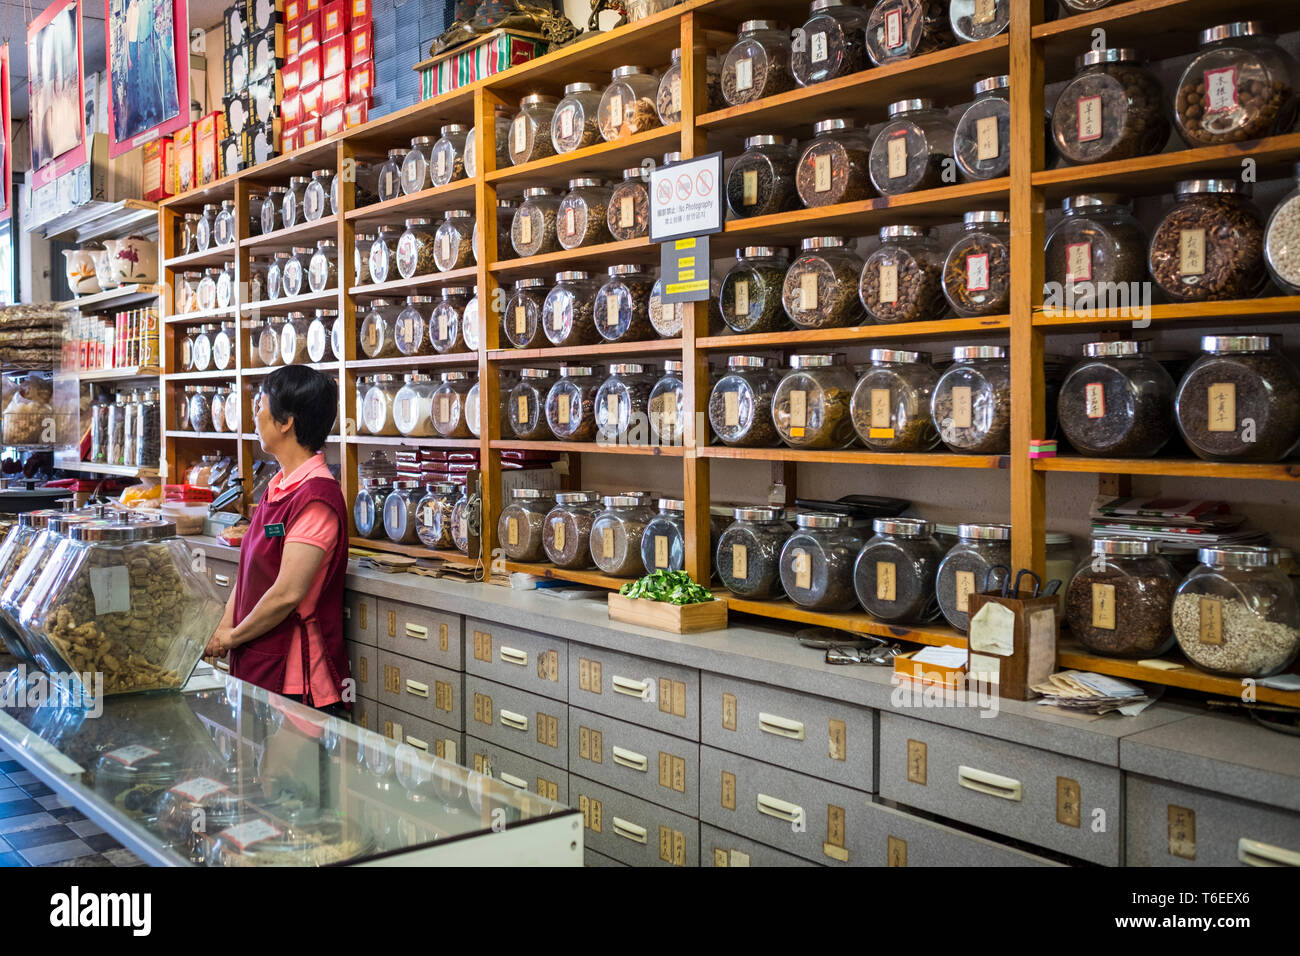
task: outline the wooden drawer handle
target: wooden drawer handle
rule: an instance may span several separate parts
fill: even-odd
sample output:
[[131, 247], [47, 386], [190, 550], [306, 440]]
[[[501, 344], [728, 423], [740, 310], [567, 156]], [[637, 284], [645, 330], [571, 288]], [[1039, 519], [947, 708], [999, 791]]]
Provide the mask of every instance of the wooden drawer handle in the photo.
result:
[[794, 824], [803, 822], [805, 812], [801, 806], [760, 793], [757, 796], [757, 808], [760, 813]]
[[406, 679], [406, 689], [407, 693], [427, 699], [429, 695], [429, 688], [427, 684], [410, 679]]
[[1022, 783], [1017, 780], [965, 766], [959, 766], [959, 783], [962, 787], [1011, 801], [1019, 802], [1022, 798]]
[[647, 843], [647, 833], [646, 829], [635, 824], [617, 817], [613, 817], [614, 833], [628, 840], [644, 845]]
[[427, 742], [419, 738], [413, 737], [408, 735], [405, 739], [409, 745], [427, 753], [429, 749]]
[[522, 779], [503, 771], [499, 775], [499, 779], [504, 783], [523, 791], [527, 791], [527, 783]]
[[428, 635], [428, 628], [423, 626], [410, 623], [406, 623], [405, 629], [408, 636], [419, 639], [427, 639]]
[[523, 731], [528, 731], [528, 718], [524, 715], [502, 710], [500, 713], [500, 722], [504, 725], [511, 728]]
[[1238, 858], [1240, 862], [1257, 867], [1295, 867], [1300, 866], [1300, 852], [1290, 850], [1246, 838], [1240, 838], [1238, 844]]
[[527, 667], [528, 662], [528, 655], [526, 651], [521, 650], [505, 646], [499, 648], [500, 658], [503, 662]]
[[767, 733], [801, 741], [806, 739], [805, 726], [802, 722], [796, 721], [766, 713], [759, 713], [760, 730]]
[[643, 700], [647, 699], [650, 685], [648, 681], [640, 681], [619, 676], [612, 675], [612, 685], [615, 693], [638, 698]]
[[230, 587], [230, 580], [229, 576], [221, 574], [214, 574], [214, 580], [217, 585], [221, 587]]
[[613, 746], [613, 757], [616, 764], [641, 772], [646, 772], [648, 768], [648, 758], [644, 755], [617, 746]]

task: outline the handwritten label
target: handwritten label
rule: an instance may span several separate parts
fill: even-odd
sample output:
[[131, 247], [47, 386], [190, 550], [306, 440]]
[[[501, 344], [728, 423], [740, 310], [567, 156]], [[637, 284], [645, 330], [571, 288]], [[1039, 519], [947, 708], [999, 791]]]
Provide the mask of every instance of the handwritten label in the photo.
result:
[[992, 22], [995, 16], [996, 6], [996, 0], [976, 0], [973, 16], [974, 22], [978, 24], [986, 24]]
[[634, 222], [634, 197], [631, 195], [626, 195], [620, 198], [619, 213], [619, 222], [620, 228], [629, 228], [633, 226]]
[[887, 867], [907, 867], [907, 841], [889, 834], [887, 841]]
[[571, 398], [568, 392], [560, 392], [557, 397], [557, 416], [559, 424], [570, 424], [570, 404]]
[[736, 427], [739, 423], [739, 393], [733, 391], [723, 392], [724, 406], [724, 425], [728, 427]]
[[907, 171], [907, 154], [906, 133], [904, 131], [891, 137], [887, 144], [888, 176], [892, 178], [897, 178], [905, 175]]
[[1221, 646], [1224, 642], [1223, 629], [1223, 605], [1220, 599], [1213, 597], [1201, 597], [1198, 603], [1199, 619], [1199, 639], [1202, 644], [1217, 645]]
[[895, 49], [903, 45], [902, 11], [895, 9], [886, 13], [886, 35], [885, 44], [888, 49]]
[[819, 193], [829, 191], [831, 187], [831, 157], [825, 153], [814, 157], [814, 191]]
[[1235, 66], [1204, 71], [1204, 86], [1205, 90], [1204, 109], [1207, 113], [1227, 111], [1236, 108], [1238, 104], [1237, 82]]
[[660, 825], [659, 830], [659, 857], [661, 861], [669, 863], [675, 866], [685, 866], [686, 862], [685, 843], [685, 838], [682, 832]]
[[1115, 586], [1111, 584], [1093, 583], [1091, 588], [1092, 602], [1092, 625], [1097, 628], [1115, 630]]
[[91, 568], [89, 576], [96, 616], [122, 612], [129, 612], [131, 608], [131, 582], [129, 570], [124, 564], [110, 567]]
[[1077, 138], [1079, 142], [1086, 142], [1098, 140], [1102, 137], [1102, 97], [1097, 95], [1080, 98], [1077, 103]]
[[823, 845], [823, 854], [829, 858], [841, 863], [847, 863], [849, 859], [849, 853], [845, 847], [846, 831], [846, 811], [842, 806], [827, 805], [827, 829], [826, 838]]
[[562, 297], [557, 297], [552, 304], [552, 319], [553, 329], [557, 331], [561, 330], [563, 326], [563, 304]]
[[526, 214], [520, 218], [520, 230], [521, 244], [528, 245], [532, 243], [532, 218], [531, 214]]
[[1208, 388], [1208, 417], [1207, 430], [1213, 432], [1231, 432], [1236, 430], [1235, 399], [1235, 383], [1212, 383]]
[[227, 791], [230, 787], [208, 777], [198, 777], [183, 782], [172, 787], [171, 792], [176, 793], [193, 802], [198, 802], [214, 794]]
[[1077, 282], [1092, 281], [1092, 249], [1090, 241], [1075, 243], [1068, 243], [1066, 249], [1066, 282]]
[[744, 279], [736, 280], [735, 287], [735, 297], [734, 315], [741, 316], [747, 315], [750, 309], [749, 296], [749, 285], [748, 280]]
[[988, 116], [976, 121], [976, 159], [981, 162], [995, 160], [1000, 152], [997, 116]]
[[1191, 809], [1167, 804], [1167, 825], [1168, 847], [1170, 855], [1190, 860], [1196, 860], [1196, 831], [1195, 812]]
[[969, 599], [976, 589], [974, 571], [957, 571], [955, 575], [956, 602], [957, 610], [963, 613], [968, 613]]
[[1085, 384], [1085, 408], [1086, 416], [1091, 419], [1099, 419], [1105, 417], [1105, 408], [1104, 385], [1099, 382]]
[[989, 255], [985, 253], [967, 255], [966, 263], [966, 283], [968, 291], [988, 291], [990, 282], [989, 263]]
[[259, 842], [279, 837], [282, 831], [266, 820], [261, 818], [228, 828], [220, 833], [219, 838], [229, 840], [243, 850]]
[[556, 551], [563, 551], [565, 546], [565, 525], [563, 519], [558, 518], [553, 520], [552, 524], [553, 534], [553, 546]]
[[747, 91], [753, 88], [753, 70], [752, 59], [748, 57], [744, 57], [737, 60], [735, 67], [736, 80], [735, 81], [737, 91]]
[[906, 758], [907, 762], [907, 781], [923, 786], [927, 785], [927, 744], [910, 738], [907, 742]]
[[951, 389], [952, 411], [952, 426], [958, 428], [970, 428], [972, 421], [972, 389], [968, 386], [955, 386]]
[[576, 107], [572, 106], [568, 106], [560, 113], [560, 118], [561, 138], [568, 139], [573, 136]]
[[568, 206], [565, 211], [565, 225], [566, 235], [571, 237], [576, 234], [576, 212], [574, 206]]
[[1081, 828], [1081, 789], [1078, 781], [1065, 777], [1057, 777], [1057, 810], [1056, 815], [1058, 823], [1076, 828]]
[[613, 559], [614, 555], [614, 548], [613, 531], [612, 527], [606, 526], [601, 529], [602, 552], [602, 556], [607, 559]]
[[896, 600], [896, 567], [893, 562], [883, 561], [876, 561], [877, 580], [876, 596], [879, 601], [892, 602]]
[[1187, 229], [1180, 231], [1179, 240], [1179, 263], [1180, 273], [1185, 276], [1204, 275], [1206, 268], [1205, 229]]
[[807, 422], [807, 410], [806, 405], [807, 393], [802, 390], [793, 390], [790, 394], [790, 430], [793, 437], [803, 437]]
[[450, 422], [450, 397], [447, 395], [440, 395], [438, 403], [438, 420], [443, 423]]
[[663, 535], [656, 535], [654, 539], [654, 565], [656, 569], [666, 569], [669, 564], [669, 542], [667, 537]]
[[734, 732], [737, 728], [737, 715], [738, 709], [736, 696], [729, 693], [722, 693], [722, 716], [721, 721], [723, 729]]
[[809, 553], [801, 549], [796, 549], [792, 555], [792, 563], [795, 576], [795, 584], [798, 589], [807, 590], [811, 589], [811, 562]]
[[757, 170], [747, 170], [742, 173], [742, 204], [746, 206], [756, 205], [757, 201], [757, 184], [758, 174]]
[[136, 744], [118, 748], [105, 754], [106, 757], [129, 767], [141, 760], [158, 754], [159, 751], [144, 745]]
[[736, 544], [732, 546], [732, 560], [733, 564], [732, 575], [736, 580], [744, 580], [747, 576], [747, 549], [745, 545]]
[[[872, 437], [892, 437], [891, 420], [892, 407], [891, 390], [887, 388], [872, 388], [870, 392], [870, 428], [873, 432]], [[890, 430], [890, 436], [877, 436], [873, 433], [878, 430]]]
[[897, 265], [893, 263], [882, 263], [879, 267], [879, 289], [878, 298], [881, 303], [891, 304], [898, 302], [898, 272]]
[[723, 771], [721, 774], [721, 784], [720, 803], [723, 808], [734, 811], [736, 808], [736, 778], [734, 773]]
[[508, 543], [513, 546], [518, 545], [518, 522], [517, 518], [512, 517], [508, 519]]
[[521, 116], [513, 121], [514, 153], [525, 153], [527, 146], [527, 121], [525, 117]]
[[516, 336], [525, 336], [527, 311], [523, 302], [516, 305], [514, 312], [515, 328]]
[[620, 403], [618, 395], [612, 393], [607, 395], [606, 410], [607, 426], [611, 428], [617, 428], [620, 422]]
[[608, 294], [605, 299], [605, 314], [606, 324], [612, 327], [617, 325], [619, 320], [619, 300], [617, 296], [612, 294]]
[[526, 395], [519, 395], [517, 402], [517, 421], [522, 424], [528, 423], [528, 400]]

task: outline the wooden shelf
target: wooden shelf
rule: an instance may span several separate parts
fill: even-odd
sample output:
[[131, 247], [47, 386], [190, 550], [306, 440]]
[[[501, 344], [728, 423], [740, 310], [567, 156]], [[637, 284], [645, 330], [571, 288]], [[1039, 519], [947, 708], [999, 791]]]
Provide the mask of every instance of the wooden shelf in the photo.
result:
[[197, 186], [187, 191], [163, 200], [158, 206], [180, 213], [198, 210], [205, 204], [219, 204], [221, 201], [234, 198], [235, 184], [240, 178], [249, 176], [250, 170], [228, 175], [201, 186]]
[[595, 442], [496, 440], [491, 442], [490, 448], [501, 450], [528, 450], [582, 454], [600, 454], [645, 455], [671, 457], [680, 457], [684, 454], [683, 445], [602, 445]]
[[477, 266], [471, 266], [445, 272], [422, 275], [351, 287], [348, 293], [354, 297], [387, 297], [394, 294], [406, 295], [415, 293], [419, 289], [441, 287], [459, 283], [475, 286], [477, 278]]
[[160, 268], [180, 272], [195, 270], [204, 267], [223, 266], [234, 261], [238, 248], [236, 244], [231, 244], [202, 251], [165, 259], [160, 263]]
[[162, 376], [164, 381], [169, 382], [203, 381], [218, 379], [227, 379], [232, 380], [239, 374], [234, 368], [226, 370], [213, 370], [198, 372], [184, 372], [167, 374]]
[[802, 608], [787, 599], [771, 601], [741, 599], [720, 588], [714, 595], [726, 599], [730, 612], [751, 614], [781, 620], [833, 628], [851, 632], [934, 646], [966, 647], [966, 637], [953, 629], [943, 626], [910, 627], [885, 624], [861, 612], [823, 612]]
[[[264, 366], [242, 369], [240, 373], [243, 377], [256, 377], [265, 376], [278, 368], [285, 367], [282, 365]], [[294, 363], [323, 372], [333, 373], [338, 371], [339, 363], [335, 362], [309, 363]]]
[[1010, 318], [1006, 315], [978, 318], [955, 318], [918, 322], [768, 333], [742, 334], [733, 333], [700, 338], [696, 346], [702, 350], [749, 350], [790, 349], [813, 345], [850, 344], [862, 342], [874, 344], [879, 340], [892, 341], [905, 338], [940, 338], [956, 336], [967, 336], [976, 333], [1006, 332], [1010, 327]]
[[60, 303], [63, 308], [74, 308], [83, 312], [105, 308], [110, 310], [153, 301], [161, 295], [163, 286], [154, 284], [138, 284], [132, 283]]
[[616, 590], [635, 578], [618, 578], [607, 575], [597, 570], [570, 570], [559, 568], [549, 564], [512, 562], [507, 560], [504, 565], [508, 573], [522, 573], [553, 580], [562, 580], [593, 587]]
[[232, 307], [195, 311], [165, 317], [164, 322], [168, 324], [188, 324], [224, 318], [234, 318], [236, 311], [236, 307]]
[[138, 366], [126, 368], [85, 371], [70, 371], [58, 374], [60, 379], [75, 379], [81, 383], [96, 382], [110, 382], [159, 377], [162, 373], [162, 368], [150, 366]]
[[160, 471], [156, 466], [152, 467], [117, 465], [102, 463], [84, 462], [76, 459], [62, 458], [56, 456], [53, 464], [56, 469], [111, 476], [124, 477], [157, 477]]
[[264, 234], [243, 239], [239, 244], [241, 248], [250, 248], [260, 251], [264, 249], [286, 249], [298, 245], [315, 245], [315, 239], [335, 239], [337, 235], [337, 215], [327, 215], [315, 221], [298, 223], [291, 227], [280, 229], [268, 234]]
[[496, 349], [488, 352], [488, 361], [500, 364], [522, 364], [547, 363], [559, 359], [574, 358], [589, 359], [594, 363], [642, 355], [658, 355], [662, 353], [680, 355], [683, 345], [681, 338], [627, 342], [606, 342], [592, 345], [555, 347], [532, 349]]
[[412, 194], [400, 196], [390, 200], [369, 205], [345, 213], [345, 219], [359, 224], [374, 221], [387, 225], [406, 219], [438, 213], [457, 207], [463, 202], [472, 208], [475, 200], [475, 179], [461, 179], [443, 186], [434, 187]]
[[422, 447], [467, 450], [478, 450], [480, 446], [479, 440], [474, 438], [464, 439], [450, 439], [431, 437], [375, 436], [360, 434], [349, 434], [346, 440], [348, 444], [365, 445], [403, 446], [415, 448]]
[[1300, 461], [1276, 463], [1241, 463], [1204, 461], [1197, 459], [1132, 459], [1092, 458], [1072, 455], [1053, 458], [1037, 459], [1032, 462], [1035, 471], [1107, 474], [1154, 475], [1172, 477], [1184, 477], [1294, 481], [1300, 478]]
[[602, 174], [617, 181], [623, 169], [641, 165], [643, 160], [649, 158], [658, 166], [664, 153], [675, 152], [680, 148], [681, 134], [680, 123], [655, 128], [613, 141], [601, 142], [567, 153], [550, 156], [516, 166], [511, 166], [486, 174], [485, 179], [505, 192], [510, 185], [519, 189], [535, 186], [564, 186], [572, 178]]
[[371, 539], [353, 536], [349, 538], [349, 546], [366, 550], [407, 555], [418, 558], [436, 558], [453, 562], [469, 562], [475, 560], [457, 551], [449, 551], [429, 549], [421, 545], [412, 545], [396, 543], [383, 539]]
[[698, 448], [698, 454], [704, 458], [792, 462], [954, 468], [996, 469], [1005, 470], [1010, 466], [1009, 455], [965, 455], [942, 452], [918, 453], [882, 453], [851, 449], [845, 450], [806, 450], [787, 448], [745, 448], [712, 445]]
[[477, 364], [477, 353], [466, 352], [416, 356], [402, 356], [374, 359], [359, 359], [348, 361], [345, 366], [348, 371], [376, 371], [391, 370], [395, 372], [407, 371], [417, 368], [435, 366], [471, 366]]
[[335, 169], [337, 161], [337, 145], [343, 134], [335, 134], [286, 154], [278, 156], [250, 168], [242, 177], [252, 182], [268, 186], [284, 186], [292, 176], [309, 176], [317, 169], [327, 168]]
[[242, 436], [236, 433], [226, 432], [196, 432], [189, 430], [168, 430], [164, 432], [164, 436], [170, 439], [193, 439], [238, 441]]
[[660, 255], [659, 245], [652, 245], [647, 237], [632, 239], [548, 253], [530, 257], [509, 259], [492, 263], [488, 269], [501, 280], [531, 276], [546, 276], [557, 271], [574, 270], [587, 270], [595, 277], [601, 275], [607, 266], [622, 263], [658, 263]]
[[257, 313], [279, 314], [291, 311], [301, 311], [317, 308], [337, 308], [339, 300], [339, 289], [331, 289], [318, 293], [309, 293], [276, 299], [250, 302], [241, 304], [240, 311], [245, 315]]
[[1149, 316], [1117, 313], [1112, 318], [1103, 313], [1084, 311], [1061, 314], [1050, 314], [1039, 310], [1034, 313], [1033, 324], [1040, 327], [1064, 329], [1079, 329], [1113, 327], [1145, 328], [1144, 321], [1165, 324], [1177, 322], [1222, 323], [1226, 320], [1243, 320], [1253, 325], [1262, 319], [1289, 320], [1300, 316], [1300, 296], [1271, 296], [1259, 298], [1196, 303], [1181, 303], [1154, 305], [1150, 307]]

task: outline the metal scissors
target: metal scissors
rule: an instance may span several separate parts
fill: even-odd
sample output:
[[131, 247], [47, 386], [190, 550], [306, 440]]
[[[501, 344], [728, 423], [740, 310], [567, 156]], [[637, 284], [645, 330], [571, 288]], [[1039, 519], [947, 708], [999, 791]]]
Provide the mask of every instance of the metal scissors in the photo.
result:
[[983, 583], [983, 593], [989, 593], [995, 588], [999, 588], [1000, 597], [1015, 598], [1021, 594], [1021, 582], [1027, 576], [1032, 580], [1032, 589], [1029, 594], [1030, 597], [1038, 597], [1042, 586], [1042, 581], [1037, 573], [1027, 568], [1016, 571], [1013, 581], [1012, 571], [1008, 565], [992, 565], [987, 571]]

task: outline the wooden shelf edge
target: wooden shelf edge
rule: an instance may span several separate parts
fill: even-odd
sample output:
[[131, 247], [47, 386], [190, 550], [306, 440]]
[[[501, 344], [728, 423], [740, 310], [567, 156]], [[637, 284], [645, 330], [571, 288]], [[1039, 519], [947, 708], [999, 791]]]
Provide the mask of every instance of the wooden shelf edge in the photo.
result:
[[506, 561], [505, 566], [508, 573], [523, 573], [553, 580], [560, 580], [612, 590], [617, 590], [633, 578], [618, 578], [607, 575], [595, 569], [583, 570], [567, 570], [547, 564], [535, 564]]
[[944, 452], [916, 453], [879, 453], [856, 449], [836, 450], [808, 450], [788, 448], [744, 448], [719, 445], [708, 445], [695, 450], [698, 457], [721, 459], [843, 464], [1006, 470], [1010, 467], [1010, 455], [962, 455]]
[[714, 594], [726, 600], [731, 611], [782, 620], [822, 626], [858, 633], [934, 646], [966, 647], [966, 637], [948, 627], [915, 627], [885, 624], [859, 612], [822, 612], [799, 607], [787, 599], [773, 601], [753, 600], [739, 598], [720, 588]]
[[682, 339], [661, 339], [629, 342], [605, 342], [583, 346], [565, 346], [531, 349], [515, 349], [511, 348], [491, 350], [487, 354], [489, 362], [507, 363], [544, 362], [565, 357], [577, 357], [598, 359], [602, 356], [660, 353], [677, 353], [683, 349]]
[[1092, 458], [1074, 455], [1052, 458], [1034, 459], [1033, 466], [1036, 471], [1105, 474], [1151, 475], [1169, 477], [1189, 477], [1227, 479], [1300, 481], [1300, 461], [1273, 463], [1244, 463], [1203, 461], [1198, 459], [1132, 459]]
[[697, 347], [702, 350], [736, 349], [780, 349], [816, 344], [829, 344], [900, 338], [935, 337], [1002, 331], [1010, 331], [1010, 315], [1001, 315], [979, 318], [949, 318], [918, 322], [877, 325], [866, 325], [831, 329], [795, 330], [767, 333], [733, 333], [703, 337], [697, 340]]
[[274, 245], [291, 240], [302, 235], [319, 231], [326, 234], [320, 238], [330, 238], [336, 233], [338, 216], [332, 214], [316, 220], [297, 223], [294, 226], [280, 229], [268, 234], [261, 234], [239, 240], [239, 248], [256, 248], [267, 245]]
[[549, 451], [578, 454], [612, 454], [654, 456], [680, 458], [685, 453], [682, 445], [648, 445], [644, 446], [610, 445], [603, 446], [595, 442], [537, 441], [528, 441], [508, 439], [491, 441], [490, 448], [500, 450], [524, 450]]
[[1117, 325], [1143, 328], [1145, 321], [1167, 323], [1240, 319], [1253, 320], [1269, 317], [1282, 319], [1300, 315], [1300, 296], [1269, 296], [1253, 299], [1240, 299], [1195, 303], [1172, 303], [1149, 306], [1148, 314], [1115, 311], [1113, 315], [1104, 311], [1086, 310], [1057, 314], [1044, 312], [1040, 307], [1033, 314], [1033, 325], [1037, 327], [1082, 329]]
[[408, 278], [400, 278], [380, 283], [374, 283], [350, 287], [347, 293], [351, 296], [381, 296], [393, 292], [399, 292], [424, 286], [440, 285], [465, 280], [477, 280], [477, 265], [445, 272], [419, 275]]
[[574, 165], [579, 165], [607, 154], [630, 150], [647, 149], [663, 141], [681, 140], [681, 123], [675, 123], [667, 126], [659, 126], [625, 138], [600, 142], [566, 153], [555, 154], [520, 165], [507, 167], [484, 174], [487, 182], [497, 186], [511, 183], [516, 180], [528, 180], [533, 176]]
[[348, 211], [344, 214], [347, 221], [384, 217], [391, 214], [397, 214], [407, 207], [440, 202], [467, 192], [472, 196], [476, 180], [468, 178], [454, 181], [444, 186], [433, 187], [411, 194], [405, 194], [383, 202], [377, 202]]
[[396, 543], [383, 539], [370, 539], [351, 535], [348, 546], [368, 550], [407, 555], [418, 558], [438, 558], [443, 560], [464, 562], [474, 560], [457, 551], [445, 551], [426, 548], [422, 545], [412, 545]]

